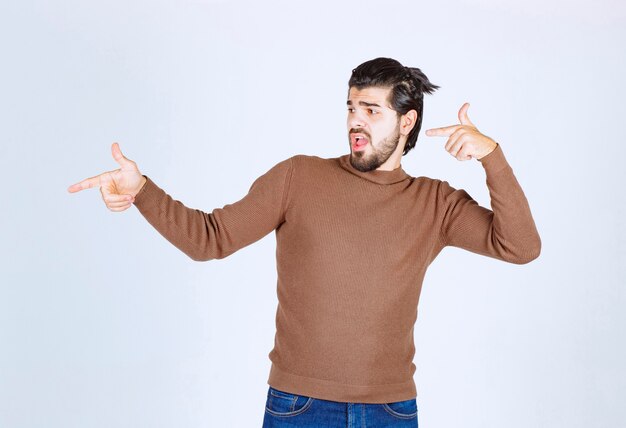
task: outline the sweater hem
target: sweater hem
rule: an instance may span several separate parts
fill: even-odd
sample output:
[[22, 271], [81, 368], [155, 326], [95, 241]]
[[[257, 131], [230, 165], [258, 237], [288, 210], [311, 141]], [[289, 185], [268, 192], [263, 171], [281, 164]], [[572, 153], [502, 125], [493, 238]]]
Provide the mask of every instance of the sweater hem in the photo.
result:
[[367, 385], [356, 385], [340, 383], [332, 381], [302, 376], [287, 372], [279, 368], [276, 364], [272, 363], [267, 383], [273, 388], [294, 394], [325, 400], [348, 403], [389, 403], [416, 398], [417, 394], [415, 382], [412, 378], [404, 382], [389, 384]]

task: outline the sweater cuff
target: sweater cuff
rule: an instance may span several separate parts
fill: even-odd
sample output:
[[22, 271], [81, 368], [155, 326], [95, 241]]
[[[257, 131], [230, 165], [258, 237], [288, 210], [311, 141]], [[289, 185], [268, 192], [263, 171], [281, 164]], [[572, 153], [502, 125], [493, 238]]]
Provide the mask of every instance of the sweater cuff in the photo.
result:
[[146, 181], [140, 190], [135, 196], [133, 204], [141, 211], [147, 211], [150, 207], [150, 205], [156, 205], [158, 200], [159, 192], [160, 188], [147, 176], [143, 175], [146, 179]]
[[477, 160], [481, 163], [486, 172], [491, 173], [495, 173], [509, 166], [508, 162], [505, 157], [503, 153], [502, 148], [498, 142], [496, 148], [488, 154]]

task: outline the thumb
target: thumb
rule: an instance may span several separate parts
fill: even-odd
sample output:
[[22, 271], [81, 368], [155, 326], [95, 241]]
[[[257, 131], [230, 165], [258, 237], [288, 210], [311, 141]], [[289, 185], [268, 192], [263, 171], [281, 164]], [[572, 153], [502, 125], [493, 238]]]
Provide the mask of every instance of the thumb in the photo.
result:
[[468, 116], [467, 111], [469, 108], [469, 103], [465, 102], [459, 111], [459, 119], [461, 124], [466, 125], [471, 125], [469, 126], [475, 127], [473, 123], [470, 120]]
[[126, 158], [122, 153], [118, 143], [117, 142], [112, 144], [112, 153], [113, 157], [120, 166], [125, 167], [132, 165], [132, 161]]

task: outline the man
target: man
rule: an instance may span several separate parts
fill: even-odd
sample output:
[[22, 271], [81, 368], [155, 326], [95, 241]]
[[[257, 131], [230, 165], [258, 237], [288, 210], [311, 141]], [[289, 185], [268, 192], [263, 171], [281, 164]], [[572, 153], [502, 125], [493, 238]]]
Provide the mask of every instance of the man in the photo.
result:
[[436, 88], [419, 69], [406, 67], [390, 58], [376, 58], [355, 68], [349, 82], [347, 124], [350, 154], [328, 159], [301, 154], [282, 161], [254, 181], [245, 198], [208, 213], [186, 207], [165, 193], [113, 144], [112, 153], [121, 168], [81, 181], [67, 189], [71, 192], [98, 186], [109, 210], [124, 211], [133, 203], [160, 234], [196, 261], [224, 258], [276, 230], [278, 279], [275, 346], [268, 356], [272, 362], [263, 427], [298, 426], [342, 427], [347, 426], [417, 426], [413, 330], [423, 278], [428, 266], [445, 246], [454, 246], [511, 263], [526, 264], [540, 255], [541, 242], [527, 201], [499, 144], [479, 131], [469, 118], [467, 102], [459, 111], [460, 124], [428, 130], [425, 135], [449, 137], [444, 148], [459, 161], [477, 159], [485, 170], [493, 211], [478, 205], [465, 190], [452, 188], [445, 180], [409, 176], [401, 167], [400, 159], [414, 147], [421, 127], [424, 93], [432, 93]]

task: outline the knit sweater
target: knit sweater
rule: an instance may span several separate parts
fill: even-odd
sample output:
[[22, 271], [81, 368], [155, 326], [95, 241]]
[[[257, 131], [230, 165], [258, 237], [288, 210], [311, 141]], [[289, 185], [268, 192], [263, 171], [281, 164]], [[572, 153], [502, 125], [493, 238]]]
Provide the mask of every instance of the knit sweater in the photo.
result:
[[444, 247], [452, 246], [515, 264], [526, 264], [540, 255], [541, 243], [527, 200], [499, 144], [493, 151], [479, 160], [485, 170], [492, 210], [482, 207], [464, 189], [455, 189], [446, 181], [407, 174], [401, 166], [391, 171], [376, 170], [364, 173], [351, 166], [348, 154], [331, 159], [299, 154], [279, 162], [253, 182], [247, 194], [238, 201], [207, 212], [187, 207], [170, 196], [148, 177], [133, 202], [139, 211], [160, 234], [196, 262], [221, 259], [275, 231], [278, 300], [274, 346], [269, 355], [271, 362], [268, 384], [280, 390], [327, 400], [358, 403], [387, 403], [416, 397], [414, 354], [414, 327], [423, 279], [427, 268]]

